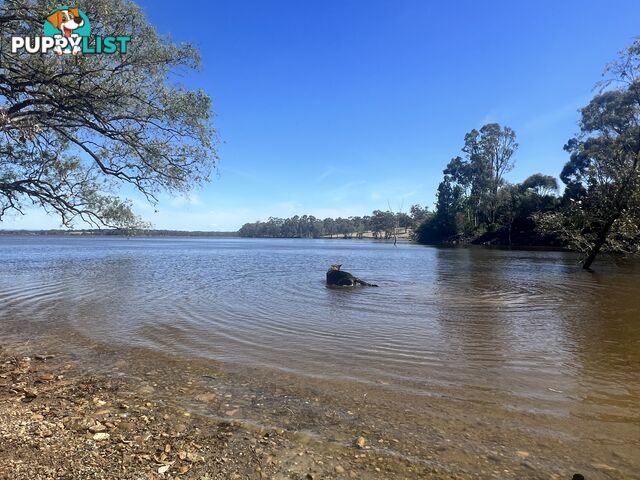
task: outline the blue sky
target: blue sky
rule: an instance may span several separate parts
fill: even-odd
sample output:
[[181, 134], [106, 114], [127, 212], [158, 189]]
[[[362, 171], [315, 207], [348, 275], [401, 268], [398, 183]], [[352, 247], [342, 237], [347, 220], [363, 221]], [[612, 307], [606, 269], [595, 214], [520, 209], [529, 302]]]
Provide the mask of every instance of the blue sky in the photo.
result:
[[[448, 159], [459, 154], [465, 132], [491, 121], [509, 125], [517, 132], [520, 148], [515, 156], [516, 166], [507, 179], [516, 182], [535, 172], [558, 175], [567, 157], [561, 147], [577, 129], [578, 109], [589, 101], [605, 64], [640, 34], [640, 1], [464, 1], [448, 2], [372, 0], [272, 1], [193, 1], [178, 5], [164, 0], [141, 0], [145, 13], [161, 33], [170, 34], [174, 40], [193, 42], [203, 53], [203, 70], [184, 79], [186, 85], [206, 90], [213, 97], [216, 127], [223, 142], [219, 149], [221, 161], [211, 183], [185, 197], [163, 197], [156, 210], [135, 196], [136, 211], [159, 228], [214, 230], [234, 230], [246, 221], [305, 213], [323, 217], [369, 214], [373, 209], [401, 208], [417, 203], [433, 206], [436, 188]], [[8, 218], [1, 228], [46, 228], [60, 226], [57, 219], [29, 209], [27, 216]]]

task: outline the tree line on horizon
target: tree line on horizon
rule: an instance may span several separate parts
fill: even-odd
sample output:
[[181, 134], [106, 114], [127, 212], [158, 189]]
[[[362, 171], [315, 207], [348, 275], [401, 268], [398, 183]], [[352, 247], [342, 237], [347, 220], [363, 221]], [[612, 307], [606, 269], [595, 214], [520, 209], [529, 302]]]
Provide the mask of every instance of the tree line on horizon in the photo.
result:
[[411, 207], [409, 213], [395, 213], [390, 211], [374, 210], [371, 215], [319, 219], [312, 215], [295, 216], [288, 218], [271, 217], [266, 221], [259, 221], [244, 224], [237, 233], [243, 237], [294, 238], [318, 238], [322, 237], [363, 238], [366, 233], [370, 233], [375, 239], [390, 239], [395, 235], [402, 232], [406, 233], [412, 231], [430, 215], [428, 208], [416, 204]]

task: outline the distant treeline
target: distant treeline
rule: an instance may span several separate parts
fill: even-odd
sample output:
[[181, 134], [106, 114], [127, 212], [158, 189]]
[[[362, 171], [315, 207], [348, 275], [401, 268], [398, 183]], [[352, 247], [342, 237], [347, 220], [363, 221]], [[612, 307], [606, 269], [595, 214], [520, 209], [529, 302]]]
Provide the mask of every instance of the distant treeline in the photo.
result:
[[339, 236], [345, 238], [363, 238], [368, 231], [374, 238], [388, 239], [400, 232], [408, 232], [413, 230], [427, 218], [430, 214], [427, 207], [413, 205], [408, 213], [396, 213], [388, 211], [374, 210], [370, 216], [356, 216], [345, 218], [331, 218], [319, 219], [311, 215], [296, 216], [289, 218], [280, 218], [272, 217], [264, 222], [245, 223], [239, 230], [238, 234], [243, 237], [298, 238], [314, 238]]
[[163, 230], [155, 230], [151, 229], [137, 230], [105, 229], [81, 229], [77, 230], [63, 229], [50, 229], [48, 230], [0, 230], [0, 235], [16, 235], [71, 236], [171, 236], [194, 237], [238, 237], [238, 232], [197, 231]]

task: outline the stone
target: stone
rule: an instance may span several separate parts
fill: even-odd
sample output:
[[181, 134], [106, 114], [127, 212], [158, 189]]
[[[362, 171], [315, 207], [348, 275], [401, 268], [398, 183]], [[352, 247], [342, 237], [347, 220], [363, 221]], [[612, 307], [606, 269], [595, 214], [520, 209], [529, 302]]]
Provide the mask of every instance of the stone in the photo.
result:
[[195, 397], [196, 400], [204, 403], [208, 403], [212, 402], [217, 399], [217, 395], [214, 393], [205, 393], [197, 395]]
[[118, 430], [127, 431], [133, 430], [134, 429], [134, 425], [130, 422], [120, 422], [117, 426]]
[[101, 423], [100, 422], [96, 422], [95, 424], [90, 427], [89, 426], [89, 431], [93, 433], [97, 433], [106, 431], [107, 429], [107, 427]]
[[366, 443], [366, 439], [362, 436], [360, 436], [356, 438], [354, 442], [356, 446], [360, 448], [364, 448]]
[[144, 385], [146, 386], [142, 386], [139, 390], [140, 393], [145, 394], [150, 394], [155, 392], [155, 388], [149, 385]]
[[204, 462], [204, 457], [201, 455], [197, 455], [199, 454], [189, 452], [186, 456], [186, 460], [193, 463], [202, 462]]
[[335, 466], [335, 472], [338, 474], [343, 474], [345, 473], [345, 469], [340, 465], [336, 465], [338, 466]]
[[66, 417], [63, 421], [63, 425], [67, 430], [71, 430], [79, 432], [87, 430], [95, 424], [94, 420], [90, 418], [86, 417]]
[[176, 426], [175, 424], [174, 431], [177, 433], [182, 433], [186, 432], [187, 429], [187, 425], [183, 424], [177, 424]]
[[110, 438], [110, 434], [109, 433], [99, 432], [100, 433], [95, 433], [92, 438], [93, 438], [94, 441], [105, 441], [109, 439]]
[[35, 399], [38, 395], [37, 391], [33, 390], [29, 390], [25, 389], [24, 392], [24, 396], [21, 401], [28, 402], [29, 402]]

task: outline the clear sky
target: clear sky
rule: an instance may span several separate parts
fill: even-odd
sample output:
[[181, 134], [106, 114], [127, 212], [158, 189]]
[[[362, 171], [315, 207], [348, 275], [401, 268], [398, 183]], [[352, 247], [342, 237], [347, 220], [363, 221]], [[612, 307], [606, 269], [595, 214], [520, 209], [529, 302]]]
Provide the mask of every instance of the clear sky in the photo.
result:
[[[590, 99], [605, 64], [640, 34], [640, 1], [510, 1], [294, 0], [216, 1], [195, 0], [178, 4], [164, 0], [139, 0], [152, 24], [175, 40], [193, 42], [203, 53], [203, 70], [183, 80], [188, 86], [205, 89], [214, 100], [215, 124], [221, 137], [219, 170], [210, 184], [187, 197], [163, 198], [156, 211], [140, 198], [134, 198], [137, 211], [158, 228], [214, 230], [235, 230], [244, 222], [296, 214], [312, 214], [318, 217], [364, 215], [375, 209], [408, 209], [413, 202], [433, 206], [436, 188], [448, 159], [459, 154], [465, 132], [491, 121], [507, 125], [516, 131], [520, 145], [509, 180], [516, 182], [535, 172], [558, 175], [567, 157], [561, 147], [577, 129], [578, 109]], [[57, 219], [29, 209], [26, 217], [6, 219], [1, 228], [46, 228], [60, 226]]]

